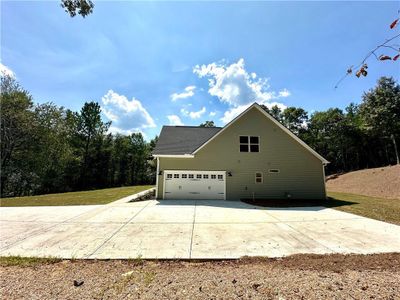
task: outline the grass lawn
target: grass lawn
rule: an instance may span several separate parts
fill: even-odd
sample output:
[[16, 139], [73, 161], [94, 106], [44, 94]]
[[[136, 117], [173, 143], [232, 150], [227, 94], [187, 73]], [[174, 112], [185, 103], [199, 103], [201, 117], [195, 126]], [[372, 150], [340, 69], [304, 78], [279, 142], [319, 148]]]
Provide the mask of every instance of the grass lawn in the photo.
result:
[[388, 199], [365, 196], [353, 194], [334, 192], [329, 192], [328, 190], [328, 195], [331, 199], [327, 201], [332, 203], [328, 206], [338, 210], [355, 214], [370, 218], [371, 218], [400, 225], [400, 199]]
[[75, 205], [86, 205], [105, 204], [119, 199], [151, 188], [154, 186], [130, 186], [128, 187], [124, 187], [104, 189], [88, 191], [73, 192], [32, 196], [8, 198], [4, 198], [0, 199], [0, 206], [4, 207], [29, 206], [52, 206]]

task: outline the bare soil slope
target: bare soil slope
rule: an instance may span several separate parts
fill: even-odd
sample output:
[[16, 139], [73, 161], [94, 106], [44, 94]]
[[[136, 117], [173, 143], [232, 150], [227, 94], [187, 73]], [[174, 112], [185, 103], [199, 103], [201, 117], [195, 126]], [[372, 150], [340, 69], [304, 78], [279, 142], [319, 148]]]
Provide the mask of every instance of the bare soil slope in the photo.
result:
[[326, 186], [329, 191], [348, 193], [391, 199], [400, 199], [400, 165], [393, 166], [361, 170], [360, 170], [339, 175], [334, 175], [328, 176]]

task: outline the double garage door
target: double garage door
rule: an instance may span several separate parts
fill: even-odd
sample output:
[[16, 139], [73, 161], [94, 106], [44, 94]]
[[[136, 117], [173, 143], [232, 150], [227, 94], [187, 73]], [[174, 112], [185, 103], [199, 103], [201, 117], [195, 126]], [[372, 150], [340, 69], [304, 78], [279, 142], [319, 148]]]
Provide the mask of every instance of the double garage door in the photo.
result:
[[225, 171], [170, 171], [166, 170], [164, 173], [164, 199], [206, 199], [225, 200], [225, 192], [226, 176]]

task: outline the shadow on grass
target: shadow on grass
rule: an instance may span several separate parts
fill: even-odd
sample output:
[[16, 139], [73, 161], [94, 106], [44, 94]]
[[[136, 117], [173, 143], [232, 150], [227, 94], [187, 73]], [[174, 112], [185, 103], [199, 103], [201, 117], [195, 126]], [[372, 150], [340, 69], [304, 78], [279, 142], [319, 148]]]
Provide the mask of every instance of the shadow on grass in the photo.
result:
[[242, 199], [241, 201], [252, 205], [264, 207], [282, 207], [286, 208], [297, 207], [318, 207], [322, 206], [324, 207], [331, 208], [343, 206], [348, 206], [358, 204], [358, 202], [354, 202], [341, 200], [329, 197], [327, 199], [313, 200], [283, 199]]

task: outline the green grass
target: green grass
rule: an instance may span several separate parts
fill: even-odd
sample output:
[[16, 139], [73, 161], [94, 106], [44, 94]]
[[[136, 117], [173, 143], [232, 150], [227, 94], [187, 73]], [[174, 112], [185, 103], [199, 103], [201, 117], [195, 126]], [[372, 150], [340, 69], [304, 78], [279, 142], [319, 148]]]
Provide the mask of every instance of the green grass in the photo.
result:
[[328, 200], [328, 206], [338, 210], [355, 214], [370, 218], [371, 218], [400, 225], [400, 199], [387, 199], [353, 194], [334, 192], [328, 192], [328, 195], [331, 199]]
[[28, 257], [12, 256], [11, 256], [3, 256], [5, 257], [0, 257], [0, 266], [3, 267], [15, 266], [26, 267], [30, 267], [38, 265], [47, 264], [51, 264], [56, 263], [62, 261], [61, 259], [57, 258], [50, 257], [46, 258]]
[[86, 205], [105, 204], [136, 193], [152, 188], [154, 186], [131, 186], [129, 187], [124, 187], [104, 189], [88, 191], [73, 192], [32, 196], [8, 198], [4, 198], [0, 199], [0, 206], [6, 207], [29, 206], [53, 206], [76, 205]]

